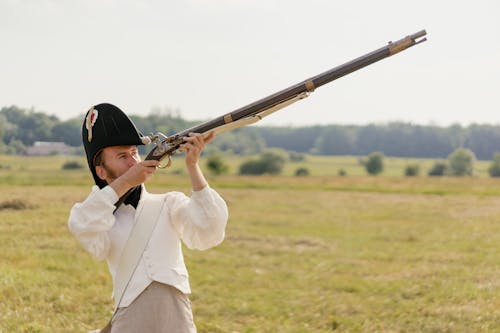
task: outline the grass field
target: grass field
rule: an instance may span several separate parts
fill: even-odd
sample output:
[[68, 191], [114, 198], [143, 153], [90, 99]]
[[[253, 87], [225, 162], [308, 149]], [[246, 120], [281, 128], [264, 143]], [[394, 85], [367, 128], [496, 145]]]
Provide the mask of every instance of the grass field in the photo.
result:
[[[487, 162], [479, 163], [478, 178], [401, 177], [407, 159], [388, 159], [386, 175], [376, 177], [365, 177], [355, 157], [310, 157], [306, 162], [287, 165], [284, 176], [239, 177], [234, 174], [208, 178], [229, 204], [230, 218], [224, 244], [205, 252], [184, 250], [193, 292], [191, 299], [199, 332], [293, 332], [500, 332], [500, 180], [485, 177]], [[94, 261], [80, 246], [66, 227], [68, 213], [73, 203], [84, 199], [90, 190], [90, 179], [87, 170], [62, 171], [61, 166], [68, 157], [30, 158], [0, 156], [0, 332], [83, 332], [104, 325], [112, 313], [111, 283], [105, 263]], [[180, 170], [183, 161], [177, 160], [173, 170], [159, 171], [148, 185], [150, 192], [179, 190], [189, 193], [189, 184]], [[312, 177], [291, 176], [298, 165], [309, 167]], [[339, 167], [347, 170], [348, 177], [336, 177]], [[421, 160], [422, 165], [432, 165], [433, 160]], [[238, 160], [233, 160], [230, 167], [234, 171]]]

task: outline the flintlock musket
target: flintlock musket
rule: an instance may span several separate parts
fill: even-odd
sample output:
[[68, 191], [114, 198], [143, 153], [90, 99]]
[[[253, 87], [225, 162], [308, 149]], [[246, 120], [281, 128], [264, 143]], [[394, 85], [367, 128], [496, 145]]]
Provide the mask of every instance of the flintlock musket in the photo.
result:
[[406, 49], [410, 47], [425, 41], [426, 30], [422, 30], [418, 32], [396, 41], [360, 57], [310, 78], [271, 95], [216, 118], [198, 125], [182, 131], [170, 136], [166, 136], [161, 133], [154, 134], [149, 136], [150, 140], [157, 145], [149, 152], [145, 159], [148, 160], [154, 159], [160, 161], [166, 158], [170, 159], [165, 167], [171, 166], [171, 156], [178, 152], [180, 146], [189, 133], [200, 133], [207, 136], [212, 130], [216, 134], [240, 127], [252, 124], [277, 111], [293, 103], [306, 97], [317, 88], [339, 78]]
[[[171, 156], [177, 153], [185, 138], [191, 133], [199, 133], [206, 136], [211, 132], [217, 134], [240, 127], [255, 123], [267, 116], [306, 97], [317, 88], [339, 78], [404, 50], [415, 45], [425, 41], [426, 31], [422, 30], [398, 40], [353, 60], [298, 83], [278, 92], [228, 113], [214, 119], [182, 131], [170, 136], [166, 136], [162, 133], [152, 134], [145, 138], [146, 143], [153, 143], [157, 145], [150, 151], [144, 160], [162, 160], [168, 157], [168, 163], [164, 167], [169, 167], [171, 163]], [[117, 208], [134, 189], [131, 189], [114, 204]]]

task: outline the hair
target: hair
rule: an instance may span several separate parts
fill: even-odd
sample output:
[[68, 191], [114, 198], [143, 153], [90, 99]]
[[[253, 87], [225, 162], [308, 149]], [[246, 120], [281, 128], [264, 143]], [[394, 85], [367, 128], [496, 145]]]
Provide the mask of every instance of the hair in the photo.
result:
[[93, 159], [93, 165], [94, 167], [103, 165], [104, 164], [103, 157], [103, 149], [100, 149], [95, 155]]

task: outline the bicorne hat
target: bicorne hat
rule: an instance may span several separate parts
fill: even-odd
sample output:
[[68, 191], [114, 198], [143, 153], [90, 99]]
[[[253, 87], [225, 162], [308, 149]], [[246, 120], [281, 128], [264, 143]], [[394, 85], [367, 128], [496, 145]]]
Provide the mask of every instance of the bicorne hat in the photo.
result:
[[115, 146], [142, 145], [146, 144], [149, 140], [140, 133], [127, 115], [117, 107], [111, 104], [103, 103], [94, 106], [88, 111], [83, 122], [82, 129], [82, 138], [89, 167], [96, 184], [101, 188], [105, 187], [108, 184], [97, 176], [94, 165], [94, 159], [97, 153], [106, 147]]

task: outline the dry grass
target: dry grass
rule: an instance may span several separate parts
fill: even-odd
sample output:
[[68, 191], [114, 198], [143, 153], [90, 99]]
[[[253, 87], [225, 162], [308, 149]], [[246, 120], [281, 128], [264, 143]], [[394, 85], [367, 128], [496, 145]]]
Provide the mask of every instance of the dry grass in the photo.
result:
[[[245, 177], [228, 176], [209, 179], [227, 201], [231, 213], [225, 242], [221, 246], [205, 252], [184, 250], [193, 289], [192, 298], [198, 330], [202, 332], [494, 332], [500, 327], [500, 270], [497, 254], [500, 250], [500, 196], [496, 180], [483, 178], [474, 179], [381, 177]], [[68, 232], [66, 222], [71, 205], [87, 196], [89, 184], [85, 170], [61, 172], [56, 168], [65, 161], [55, 159], [30, 176], [31, 184], [18, 176], [15, 164], [0, 171], [0, 203], [19, 199], [31, 209], [2, 209], [0, 213], [0, 332], [83, 332], [104, 324], [112, 308], [110, 296], [111, 287], [106, 265], [92, 260]], [[170, 189], [190, 191], [185, 178], [165, 172], [157, 175], [148, 188], [154, 192]]]

